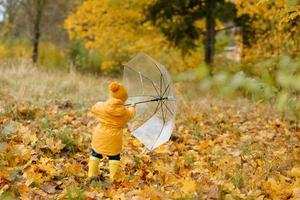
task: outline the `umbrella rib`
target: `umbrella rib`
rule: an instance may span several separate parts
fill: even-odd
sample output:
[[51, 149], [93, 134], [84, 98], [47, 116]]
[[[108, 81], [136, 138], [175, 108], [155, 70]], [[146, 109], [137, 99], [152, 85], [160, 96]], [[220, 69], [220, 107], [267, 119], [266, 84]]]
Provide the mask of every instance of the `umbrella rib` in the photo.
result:
[[135, 129], [134, 130], [138, 129], [140, 127], [144, 124], [148, 122], [156, 113], [159, 108], [160, 104], [160, 102], [159, 102], [156, 107], [155, 111], [152, 113], [154, 114], [152, 114], [146, 119], [144, 123], [139, 126]]
[[156, 87], [154, 82], [152, 81], [154, 80], [152, 80], [146, 76], [140, 73], [134, 69], [126, 65], [124, 65], [124, 66], [138, 74], [139, 74], [151, 82], [153, 86], [157, 93], [158, 95], [158, 91]]
[[[162, 101], [165, 106], [169, 112], [173, 115], [174, 115], [174, 114], [168, 106], [166, 102], [164, 100]], [[170, 85], [169, 83], [165, 91], [164, 92], [163, 97], [167, 91], [168, 89], [169, 91], [169, 87]]]
[[151, 81], [152, 84], [155, 90], [157, 95], [159, 96], [159, 94], [158, 90], [155, 86], [153, 81]]
[[155, 65], [156, 67], [160, 72], [162, 75], [162, 71], [161, 70], [156, 63], [157, 62], [152, 61]]
[[159, 94], [161, 98], [162, 96], [162, 73], [160, 76], [160, 93]]
[[[174, 114], [167, 105], [163, 99], [162, 102], [163, 104], [169, 112], [173, 115], [174, 115]], [[162, 96], [164, 96], [167, 91], [169, 88], [170, 84], [168, 84], [168, 85]]]
[[175, 115], [174, 114], [170, 109], [167, 104], [163, 101], [163, 104], [166, 108], [171, 114], [171, 115]]
[[157, 141], [159, 137], [160, 137], [165, 125], [165, 123], [163, 123], [162, 127], [158, 136], [156, 137], [155, 142], [152, 146], [151, 148], [152, 150]]
[[163, 105], [163, 100], [160, 101], [162, 105], [161, 104], [162, 113], [163, 121], [165, 124], [166, 119], [165, 118], [165, 113]]
[[[164, 118], [166, 122], [167, 120], [167, 110], [165, 106], [164, 113]], [[163, 101], [162, 100], [162, 105], [165, 105]]]
[[165, 125], [165, 122], [163, 121], [162, 127], [158, 136], [156, 137], [155, 142], [152, 146], [151, 148], [152, 150], [154, 146], [159, 137], [160, 137]]
[[[163, 124], [160, 132], [155, 141], [156, 142], [159, 137], [160, 137], [165, 125], [164, 115], [163, 117]], [[161, 102], [160, 100], [162, 111], [163, 109], [162, 103], [163, 104], [168, 108], [164, 103], [163, 99]], [[154, 143], [151, 148], [152, 149], [154, 147], [155, 143]]]
[[[160, 71], [161, 77], [162, 80], [160, 80], [164, 82], [163, 83], [166, 89], [166, 84], [164, 79], [162, 78], [163, 76], [162, 77], [163, 73], [157, 64], [153, 61], [152, 61], [155, 65], [158, 70]], [[162, 88], [162, 84], [161, 83], [160, 88]]]
[[164, 96], [169, 89], [170, 84], [168, 84], [168, 85], [163, 93], [162, 97], [163, 96], [164, 98]]
[[159, 101], [154, 112], [151, 116], [150, 118], [156, 114], [160, 106], [161, 108], [162, 106], [162, 105], [160, 101]]
[[142, 85], [142, 89], [143, 93], [142, 91], [143, 95], [145, 93], [144, 89], [144, 85], [142, 77], [142, 75], [139, 71], [140, 80]]
[[163, 83], [165, 90], [167, 86], [166, 85], [164, 77], [163, 78]]
[[[160, 92], [163, 92], [161, 91], [162, 85], [162, 74], [163, 74], [161, 70], [156, 63], [157, 62], [152, 61], [156, 67], [159, 71], [161, 75], [160, 80]], [[160, 94], [161, 96], [161, 93]]]

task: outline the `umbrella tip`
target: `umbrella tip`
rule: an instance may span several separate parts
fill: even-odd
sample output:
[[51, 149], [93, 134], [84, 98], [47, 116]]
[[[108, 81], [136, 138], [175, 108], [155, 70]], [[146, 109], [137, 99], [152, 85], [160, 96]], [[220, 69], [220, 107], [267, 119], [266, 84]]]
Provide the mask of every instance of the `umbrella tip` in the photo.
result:
[[167, 100], [174, 101], [176, 101], [176, 98], [173, 96], [167, 96]]

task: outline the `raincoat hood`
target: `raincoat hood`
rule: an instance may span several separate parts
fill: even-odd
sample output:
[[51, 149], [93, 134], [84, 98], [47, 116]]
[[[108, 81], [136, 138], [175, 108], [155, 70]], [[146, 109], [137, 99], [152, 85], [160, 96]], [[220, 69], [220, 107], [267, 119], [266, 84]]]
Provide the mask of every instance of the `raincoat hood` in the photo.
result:
[[110, 114], [110, 115], [118, 117], [126, 115], [127, 111], [126, 107], [124, 106], [124, 102], [122, 100], [114, 98], [110, 98], [109, 100], [105, 102], [105, 107], [104, 112], [106, 112], [106, 114]]

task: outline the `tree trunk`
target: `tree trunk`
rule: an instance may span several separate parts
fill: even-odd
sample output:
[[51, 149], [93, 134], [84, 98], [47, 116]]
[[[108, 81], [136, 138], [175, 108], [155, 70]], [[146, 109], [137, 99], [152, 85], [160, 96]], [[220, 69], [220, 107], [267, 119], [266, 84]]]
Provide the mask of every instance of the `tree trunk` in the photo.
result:
[[34, 22], [33, 37], [33, 46], [32, 59], [33, 63], [37, 63], [39, 51], [39, 45], [41, 34], [40, 28], [42, 16], [43, 15], [44, 7], [46, 3], [46, 0], [36, 0], [34, 1], [35, 5], [35, 14], [33, 24]]
[[38, 24], [36, 24], [34, 30], [33, 46], [32, 59], [33, 63], [37, 63], [38, 58], [39, 48], [40, 32], [40, 25]]
[[206, 29], [205, 48], [205, 62], [209, 65], [211, 65], [213, 62], [214, 51], [215, 41], [215, 21], [214, 14], [213, 14], [216, 2], [216, 0], [207, 0], [205, 1], [206, 5]]

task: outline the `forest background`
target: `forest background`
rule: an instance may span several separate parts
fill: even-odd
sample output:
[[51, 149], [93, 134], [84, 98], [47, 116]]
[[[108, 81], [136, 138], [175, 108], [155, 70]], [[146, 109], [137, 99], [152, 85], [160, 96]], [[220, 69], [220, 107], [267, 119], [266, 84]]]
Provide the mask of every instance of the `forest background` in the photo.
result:
[[[157, 162], [148, 160], [152, 153], [134, 157], [132, 163], [126, 163], [129, 173], [142, 166], [143, 170], [133, 177], [128, 174], [122, 176], [122, 188], [114, 194], [126, 199], [133, 195], [154, 198], [194, 198], [246, 199], [277, 199], [298, 198], [300, 193], [299, 143], [300, 131], [299, 125], [300, 111], [299, 93], [300, 87], [300, 0], [101, 0], [0, 0], [0, 129], [1, 133], [0, 153], [2, 157], [0, 177], [1, 195], [6, 198], [13, 198], [26, 195], [29, 190], [31, 195], [40, 195], [44, 192], [60, 198], [87, 197], [96, 198], [99, 192], [105, 197], [112, 197], [115, 185], [94, 183], [87, 186], [79, 172], [85, 172], [85, 149], [89, 148], [90, 136], [84, 128], [90, 127], [84, 119], [91, 103], [106, 97], [106, 84], [113, 79], [119, 80], [122, 74], [122, 66], [140, 51], [145, 52], [167, 67], [174, 80], [179, 101], [179, 109], [187, 111], [178, 115], [177, 127], [170, 143], [157, 152], [159, 158]], [[54, 154], [64, 155], [76, 171], [64, 171], [63, 175], [41, 170], [42, 166], [48, 166], [49, 170], [56, 169], [61, 163]], [[173, 164], [168, 171], [161, 166], [157, 173], [146, 165], [169, 161], [165, 154], [176, 156], [176, 151], [180, 152], [178, 164]], [[131, 138], [128, 147], [143, 148]], [[262, 158], [264, 145], [268, 145], [267, 161]], [[37, 142], [46, 133], [48, 143]], [[131, 184], [131, 180], [144, 181], [145, 185]], [[173, 173], [177, 174], [180, 184], [171, 178]], [[227, 162], [232, 156], [236, 162], [231, 165]], [[67, 180], [76, 182], [75, 187], [68, 185]], [[153, 182], [159, 182], [158, 187], [150, 186]], [[132, 152], [126, 152], [124, 156], [132, 156]], [[258, 173], [256, 178], [251, 177], [251, 173]], [[129, 188], [135, 188], [135, 193], [130, 193]], [[58, 145], [49, 146], [50, 140]], [[202, 177], [205, 187], [199, 184]], [[51, 191], [45, 189], [44, 185], [50, 186]], [[273, 144], [279, 151], [273, 152]], [[221, 153], [219, 146], [227, 150]], [[38, 156], [31, 158], [35, 150]], [[176, 192], [179, 186], [183, 193]], [[251, 140], [247, 134], [254, 134]], [[191, 144], [197, 145], [191, 151]], [[159, 173], [165, 173], [162, 180]], [[198, 112], [188, 112], [192, 108]], [[28, 162], [36, 164], [28, 167]], [[80, 130], [87, 135], [80, 135]], [[76, 158], [81, 164], [76, 164]], [[18, 179], [18, 174], [24, 178]]]

